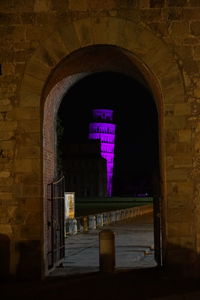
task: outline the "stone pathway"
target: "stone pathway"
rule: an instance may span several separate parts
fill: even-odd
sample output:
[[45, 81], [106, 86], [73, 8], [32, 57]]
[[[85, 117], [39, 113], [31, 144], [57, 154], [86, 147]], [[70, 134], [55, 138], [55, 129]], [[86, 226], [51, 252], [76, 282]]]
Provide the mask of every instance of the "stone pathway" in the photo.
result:
[[[154, 258], [153, 243], [153, 233], [152, 214], [147, 214], [142, 216], [137, 217], [111, 225], [105, 226], [102, 229], [111, 229], [115, 234], [116, 256], [116, 270], [151, 267], [156, 266]], [[53, 272], [53, 275], [69, 275], [86, 273], [99, 271], [99, 234], [100, 230], [96, 230], [86, 233], [80, 233], [76, 235], [67, 237], [66, 240], [66, 252], [64, 264], [64, 268], [60, 268]]]

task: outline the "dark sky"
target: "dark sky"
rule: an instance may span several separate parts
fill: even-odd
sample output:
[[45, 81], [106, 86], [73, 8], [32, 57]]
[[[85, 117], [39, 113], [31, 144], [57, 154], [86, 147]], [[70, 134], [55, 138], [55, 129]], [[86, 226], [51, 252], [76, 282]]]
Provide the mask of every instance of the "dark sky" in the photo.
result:
[[145, 192], [145, 183], [150, 186], [152, 174], [156, 167], [158, 160], [157, 115], [155, 104], [149, 91], [142, 85], [132, 78], [122, 74], [107, 72], [91, 75], [81, 80], [70, 89], [64, 98], [62, 102], [58, 113], [63, 122], [65, 128], [64, 133], [65, 142], [83, 142], [87, 141], [89, 124], [91, 120], [91, 110], [94, 108], [110, 108], [114, 110], [114, 121], [117, 125], [116, 130], [115, 157], [115, 163], [113, 183], [113, 195], [133, 195], [133, 187], [137, 188], [139, 192]]

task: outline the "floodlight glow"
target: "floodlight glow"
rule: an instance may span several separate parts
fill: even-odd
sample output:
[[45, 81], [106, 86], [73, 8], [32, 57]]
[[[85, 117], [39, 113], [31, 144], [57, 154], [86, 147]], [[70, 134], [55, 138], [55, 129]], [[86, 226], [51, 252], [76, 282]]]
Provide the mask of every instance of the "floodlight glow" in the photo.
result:
[[114, 159], [115, 136], [115, 134], [116, 125], [112, 123], [111, 123], [113, 119], [113, 110], [105, 109], [96, 109], [91, 111], [93, 116], [94, 122], [90, 123], [89, 126], [89, 139], [96, 139], [100, 140], [101, 157], [102, 156], [105, 160], [106, 158], [107, 174], [107, 194], [110, 198], [112, 195], [112, 179], [113, 175]]

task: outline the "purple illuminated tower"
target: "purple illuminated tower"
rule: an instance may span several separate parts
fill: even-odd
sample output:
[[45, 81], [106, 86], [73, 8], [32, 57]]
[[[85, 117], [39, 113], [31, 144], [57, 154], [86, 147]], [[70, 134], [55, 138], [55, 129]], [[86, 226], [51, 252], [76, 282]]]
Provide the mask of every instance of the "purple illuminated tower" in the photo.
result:
[[115, 135], [115, 131], [116, 125], [112, 124], [113, 116], [113, 110], [107, 109], [93, 109], [92, 112], [94, 122], [90, 123], [89, 126], [89, 139], [96, 139], [100, 140], [101, 157], [102, 156], [105, 160], [106, 158], [107, 174], [107, 194], [110, 198], [112, 195], [112, 179], [113, 175], [114, 157]]

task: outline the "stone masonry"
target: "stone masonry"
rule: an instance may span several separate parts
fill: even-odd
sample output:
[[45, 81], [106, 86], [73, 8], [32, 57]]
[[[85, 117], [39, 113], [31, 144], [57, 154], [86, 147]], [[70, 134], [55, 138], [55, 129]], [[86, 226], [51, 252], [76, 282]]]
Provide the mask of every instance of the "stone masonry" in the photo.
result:
[[[50, 137], [54, 129], [52, 121], [62, 97], [66, 81], [69, 87], [73, 77], [81, 74], [110, 69], [132, 74], [137, 70], [153, 94], [158, 109], [160, 137], [163, 237], [163, 263], [166, 269], [181, 269], [184, 274], [197, 275], [200, 270], [200, 99], [200, 2], [196, 0], [18, 0], [0, 0], [0, 7], [0, 171], [0, 267], [0, 275], [4, 276], [10, 274], [37, 276], [47, 274], [46, 249], [46, 210], [45, 189], [46, 183], [52, 181], [55, 174], [55, 162], [54, 143]], [[90, 50], [96, 45], [101, 45], [98, 56]]]

